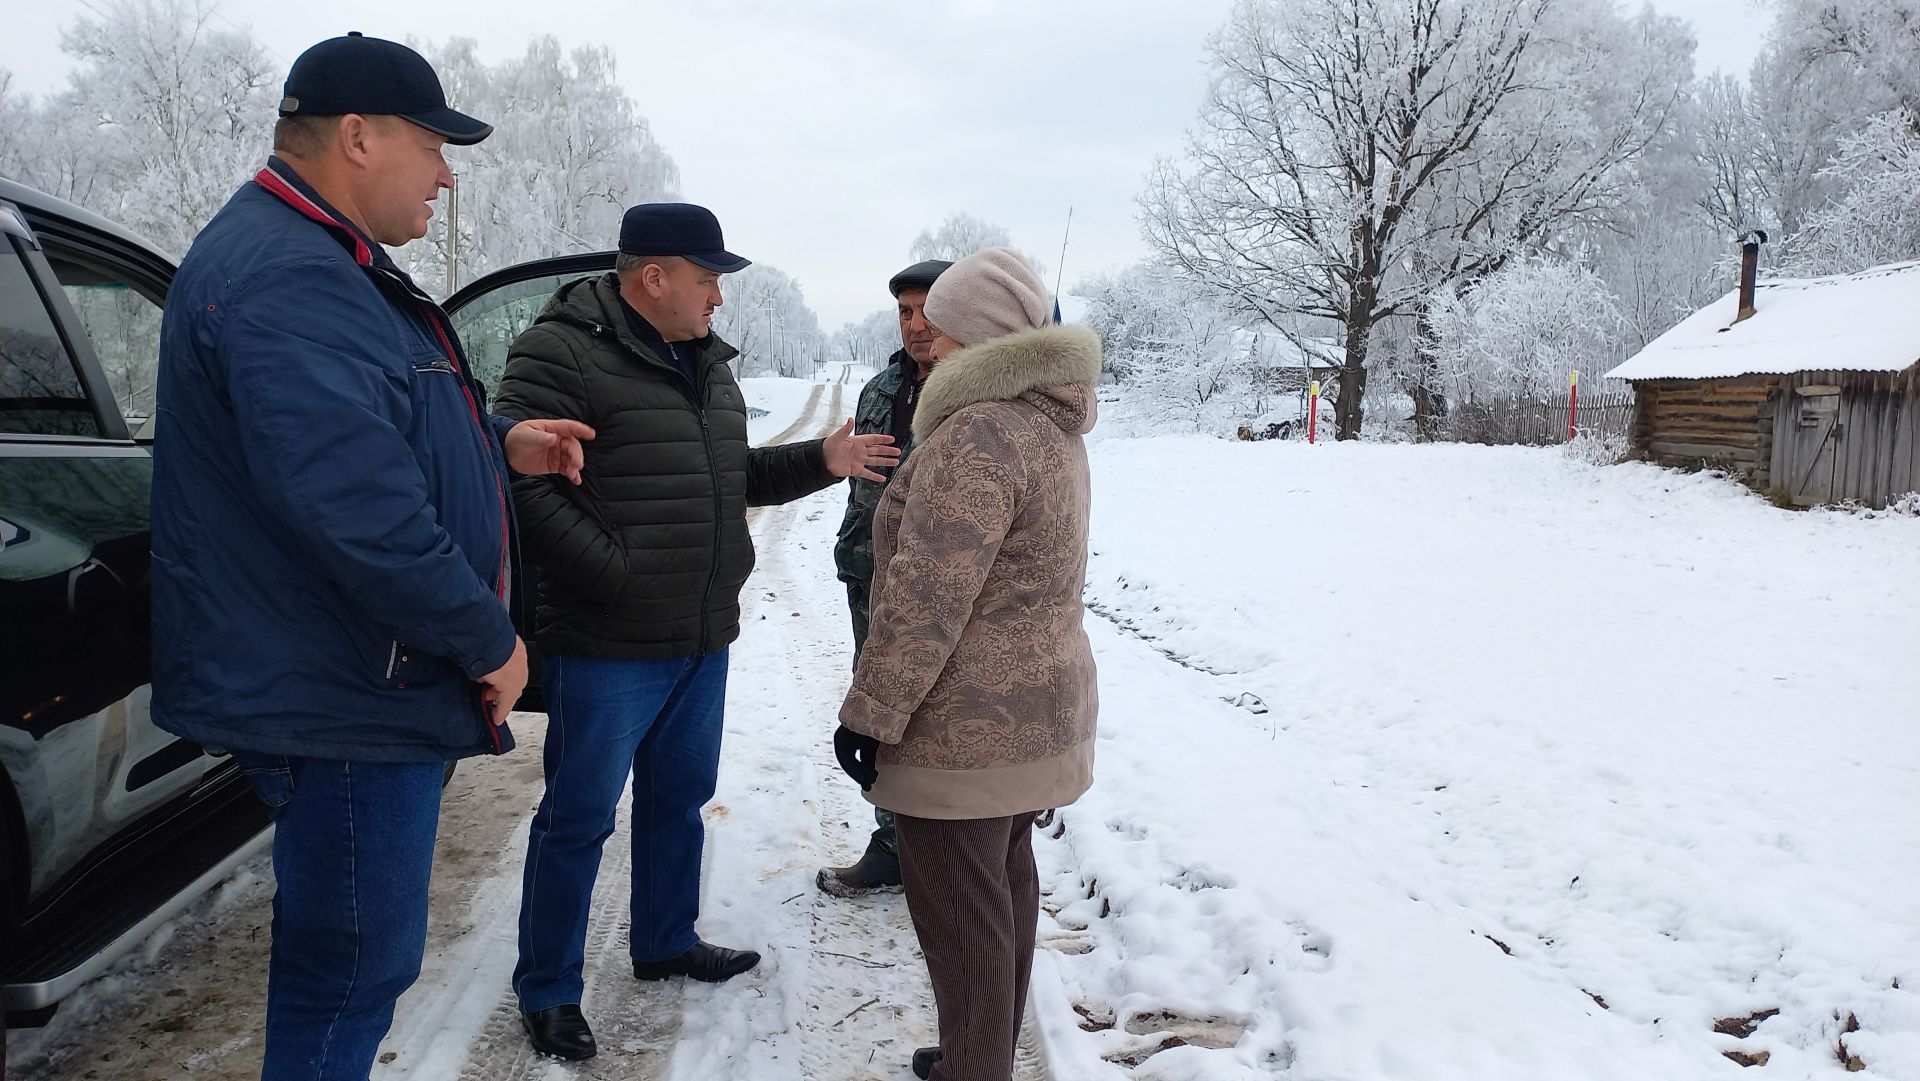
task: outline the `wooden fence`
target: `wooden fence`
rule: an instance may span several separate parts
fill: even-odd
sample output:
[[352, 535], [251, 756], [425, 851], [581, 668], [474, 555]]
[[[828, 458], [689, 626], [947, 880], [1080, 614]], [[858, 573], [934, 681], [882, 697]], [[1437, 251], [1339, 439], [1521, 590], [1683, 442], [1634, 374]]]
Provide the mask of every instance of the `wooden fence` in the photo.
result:
[[[1454, 404], [1437, 426], [1442, 439], [1493, 444], [1550, 445], [1569, 441], [1569, 396], [1565, 393], [1533, 401], [1513, 397]], [[1581, 390], [1573, 412], [1573, 424], [1580, 434], [1607, 439], [1624, 439], [1632, 425], [1634, 396], [1630, 390], [1589, 391]]]

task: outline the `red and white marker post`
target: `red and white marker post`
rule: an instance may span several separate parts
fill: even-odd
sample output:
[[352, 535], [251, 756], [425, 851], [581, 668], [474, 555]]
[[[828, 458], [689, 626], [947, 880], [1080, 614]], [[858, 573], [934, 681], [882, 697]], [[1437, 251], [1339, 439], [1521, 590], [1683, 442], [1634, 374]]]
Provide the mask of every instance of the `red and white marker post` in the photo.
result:
[[1310, 392], [1308, 436], [1310, 445], [1316, 443], [1317, 417], [1317, 408], [1320, 395], [1320, 384], [1318, 380], [1312, 380], [1310, 384]]
[[1579, 374], [1576, 369], [1570, 373], [1570, 392], [1568, 426], [1568, 441], [1572, 442], [1576, 437], [1577, 431], [1577, 405]]

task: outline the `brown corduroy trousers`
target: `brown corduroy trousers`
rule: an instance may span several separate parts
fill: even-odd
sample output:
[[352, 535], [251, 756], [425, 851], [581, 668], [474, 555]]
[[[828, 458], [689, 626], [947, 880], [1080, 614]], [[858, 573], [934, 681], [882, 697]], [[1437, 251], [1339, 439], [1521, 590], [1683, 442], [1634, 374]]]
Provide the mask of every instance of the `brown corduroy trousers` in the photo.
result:
[[935, 1000], [942, 1058], [931, 1074], [933, 1081], [1007, 1081], [1011, 1074], [1016, 1043], [1026, 1004], [1039, 911], [1038, 882], [1032, 849], [1032, 812], [1007, 817], [977, 820], [938, 820], [896, 815], [902, 878], [909, 910], [927, 966]]

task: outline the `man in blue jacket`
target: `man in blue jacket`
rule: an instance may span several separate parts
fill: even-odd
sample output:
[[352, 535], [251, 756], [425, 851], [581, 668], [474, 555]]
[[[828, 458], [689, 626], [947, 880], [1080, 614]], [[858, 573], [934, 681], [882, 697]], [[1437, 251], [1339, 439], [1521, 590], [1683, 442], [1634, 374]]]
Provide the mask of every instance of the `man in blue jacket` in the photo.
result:
[[272, 159], [199, 234], [169, 292], [161, 351], [153, 509], [154, 717], [164, 729], [233, 754], [275, 816], [275, 897], [263, 1078], [365, 1081], [400, 994], [417, 978], [426, 936], [428, 885], [445, 761], [511, 746], [503, 723], [527, 681], [526, 652], [508, 615], [516, 549], [508, 472], [578, 474], [588, 427], [566, 419], [515, 423], [489, 415], [445, 314], [382, 250], [424, 235], [437, 193], [453, 183], [441, 146], [478, 143], [492, 128], [447, 107], [437, 75], [406, 46], [355, 34], [319, 43], [296, 60], [287, 79]]

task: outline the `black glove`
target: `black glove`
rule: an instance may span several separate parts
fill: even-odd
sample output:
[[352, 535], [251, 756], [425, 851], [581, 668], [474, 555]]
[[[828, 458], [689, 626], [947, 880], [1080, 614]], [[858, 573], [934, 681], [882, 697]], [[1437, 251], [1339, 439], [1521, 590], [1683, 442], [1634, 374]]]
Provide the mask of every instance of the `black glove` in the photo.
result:
[[835, 732], [833, 741], [835, 753], [842, 770], [861, 787], [863, 791], [871, 789], [878, 776], [877, 759], [880, 742], [873, 737], [861, 734], [841, 725]]

